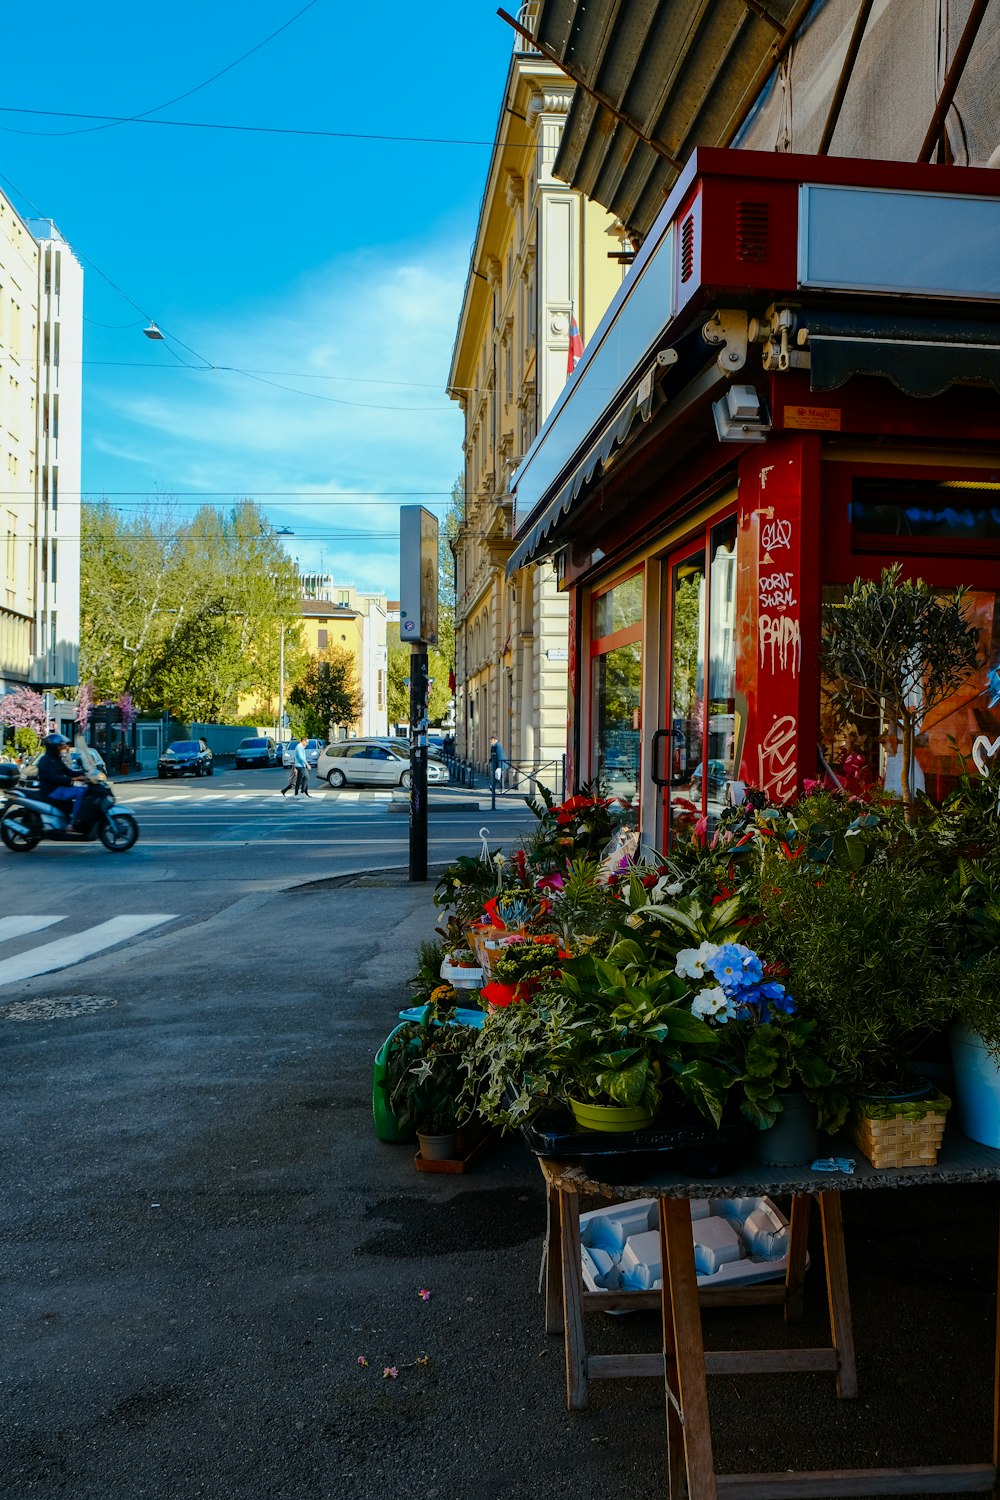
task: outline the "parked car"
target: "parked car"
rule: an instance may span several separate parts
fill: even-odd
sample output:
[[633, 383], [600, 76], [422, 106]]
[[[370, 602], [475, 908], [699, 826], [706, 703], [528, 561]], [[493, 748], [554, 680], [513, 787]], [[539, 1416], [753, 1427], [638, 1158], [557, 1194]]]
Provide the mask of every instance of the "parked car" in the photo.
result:
[[[410, 753], [410, 739], [402, 736], [390, 736], [388, 737], [368, 737], [374, 742], [385, 744], [391, 748], [395, 748], [408, 758]], [[441, 749], [433, 743], [433, 737], [428, 735], [428, 759], [443, 761], [443, 754]]]
[[157, 763], [157, 774], [160, 779], [176, 776], [191, 775], [199, 777], [213, 775], [213, 753], [204, 739], [174, 741], [167, 746]]
[[[29, 786], [37, 783], [37, 765], [44, 751], [38, 751], [35, 755], [21, 764], [20, 769], [20, 783]], [[80, 753], [75, 749], [69, 749], [67, 758], [70, 768], [75, 771], [86, 769], [82, 763]], [[95, 749], [89, 747], [89, 753], [99, 772], [106, 773], [106, 766], [102, 755]]]
[[237, 768], [255, 766], [271, 767], [278, 764], [279, 758], [276, 742], [269, 737], [249, 737], [242, 740], [235, 753], [235, 763]]
[[[372, 738], [345, 740], [329, 745], [321, 753], [317, 766], [317, 774], [326, 780], [333, 789], [349, 784], [399, 785], [405, 788], [410, 786], [411, 775], [408, 752], [390, 741]], [[442, 763], [428, 759], [428, 783], [447, 783], [449, 778], [447, 769]]]
[[[315, 769], [320, 754], [323, 748], [323, 743], [320, 739], [310, 738], [305, 741], [306, 754], [309, 765]], [[299, 741], [293, 740], [282, 748], [282, 764], [288, 768], [292, 765], [294, 758], [294, 753]]]

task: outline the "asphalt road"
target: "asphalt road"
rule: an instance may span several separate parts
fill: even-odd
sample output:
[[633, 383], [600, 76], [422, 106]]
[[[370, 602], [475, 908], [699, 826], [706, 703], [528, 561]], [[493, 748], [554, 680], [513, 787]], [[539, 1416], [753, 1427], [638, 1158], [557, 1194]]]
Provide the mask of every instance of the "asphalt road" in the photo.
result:
[[[141, 839], [127, 854], [110, 854], [99, 844], [42, 843], [28, 853], [12, 853], [0, 847], [0, 873], [4, 898], [0, 921], [0, 999], [32, 972], [55, 972], [66, 955], [75, 963], [93, 953], [110, 951], [153, 930], [181, 939], [186, 924], [218, 913], [247, 897], [358, 871], [409, 870], [409, 816], [405, 792], [364, 788], [335, 791], [313, 778], [309, 798], [280, 795], [288, 771], [278, 769], [218, 772], [210, 779], [179, 778], [118, 784], [118, 800], [136, 813]], [[534, 823], [521, 798], [507, 794], [493, 811], [487, 794], [451, 787], [431, 790], [427, 860], [430, 868], [481, 846], [480, 830], [487, 828], [492, 848], [518, 836]]]
[[[281, 807], [272, 773], [128, 789], [145, 834], [135, 853], [118, 858], [92, 846], [1, 856], [5, 922], [51, 921], [0, 943], [0, 962], [37, 969], [0, 989], [0, 1067], [3, 1083], [0, 1219], [0, 1494], [43, 1500], [374, 1500], [402, 1494], [425, 1500], [599, 1500], [666, 1493], [663, 1393], [656, 1380], [595, 1381], [587, 1412], [566, 1411], [561, 1340], [544, 1335], [537, 1277], [546, 1212], [538, 1166], [517, 1137], [496, 1146], [464, 1177], [417, 1173], [409, 1146], [378, 1143], [371, 1124], [372, 1057], [407, 999], [418, 948], [436, 923], [429, 890], [384, 867], [406, 864], [407, 819], [367, 799]], [[860, 1379], [859, 1400], [839, 1402], [830, 1375], [716, 1377], [710, 1384], [719, 1471], [982, 1461], [989, 1456], [998, 1193], [982, 1187], [845, 1194], [844, 1212]], [[820, 1249], [814, 1238], [804, 1323], [785, 1330], [775, 1308], [716, 1310], [704, 1319], [710, 1349], [822, 1344], [828, 1340]], [[608, 1353], [661, 1347], [657, 1317], [587, 1317], [588, 1347]], [[56, 968], [36, 968], [48, 945], [120, 918], [163, 920]], [[432, 835], [474, 851], [481, 825], [512, 836], [524, 813], [432, 813]], [[334, 862], [360, 868], [378, 850], [372, 874], [329, 880]]]

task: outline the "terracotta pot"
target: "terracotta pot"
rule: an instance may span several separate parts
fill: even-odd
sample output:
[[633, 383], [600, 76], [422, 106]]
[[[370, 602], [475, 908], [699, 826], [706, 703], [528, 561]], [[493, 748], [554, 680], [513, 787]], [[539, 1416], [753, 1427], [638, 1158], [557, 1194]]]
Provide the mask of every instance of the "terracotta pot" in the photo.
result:
[[429, 1134], [417, 1131], [417, 1136], [421, 1155], [424, 1160], [449, 1160], [458, 1158], [458, 1140], [457, 1133], [453, 1131], [443, 1134]]

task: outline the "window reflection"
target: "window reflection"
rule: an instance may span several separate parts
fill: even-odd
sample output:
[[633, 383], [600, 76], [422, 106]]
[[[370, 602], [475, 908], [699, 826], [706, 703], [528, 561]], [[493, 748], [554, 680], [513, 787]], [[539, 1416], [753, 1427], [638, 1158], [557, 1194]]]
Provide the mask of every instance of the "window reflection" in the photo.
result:
[[[1000, 741], [1000, 593], [971, 589], [965, 596], [965, 610], [968, 622], [978, 630], [982, 664], [971, 681], [925, 716], [916, 737], [911, 791], [925, 791], [932, 800], [939, 803], [956, 787], [963, 767], [976, 774], [971, 757], [978, 738], [990, 745]], [[901, 795], [902, 750], [896, 726], [879, 722], [875, 715], [856, 714], [853, 719], [838, 719], [833, 712], [825, 679], [821, 681], [821, 780], [853, 794], [873, 785], [883, 785], [886, 790]], [[848, 591], [846, 587], [834, 585], [823, 587], [823, 604], [841, 603]]]
[[595, 768], [603, 790], [612, 795], [636, 796], [639, 784], [641, 674], [641, 641], [636, 641], [616, 648], [593, 659], [593, 708], [594, 740], [592, 764]]
[[735, 714], [736, 668], [736, 517], [732, 517], [711, 531], [711, 571], [709, 585], [709, 682], [706, 809], [709, 829], [714, 827], [723, 809], [727, 785], [735, 776], [736, 719]]
[[671, 576], [670, 729], [671, 737], [670, 788], [670, 837], [691, 826], [701, 814], [705, 719], [705, 551], [701, 550], [675, 565]]

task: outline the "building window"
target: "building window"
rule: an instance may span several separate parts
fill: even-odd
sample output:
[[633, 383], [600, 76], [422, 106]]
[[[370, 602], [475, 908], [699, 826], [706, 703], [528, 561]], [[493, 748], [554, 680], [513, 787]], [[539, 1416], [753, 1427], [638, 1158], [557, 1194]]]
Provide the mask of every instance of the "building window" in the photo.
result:
[[319, 650], [327, 649], [328, 644], [328, 629], [318, 629], [317, 634], [317, 646]]

